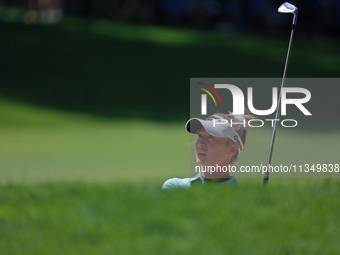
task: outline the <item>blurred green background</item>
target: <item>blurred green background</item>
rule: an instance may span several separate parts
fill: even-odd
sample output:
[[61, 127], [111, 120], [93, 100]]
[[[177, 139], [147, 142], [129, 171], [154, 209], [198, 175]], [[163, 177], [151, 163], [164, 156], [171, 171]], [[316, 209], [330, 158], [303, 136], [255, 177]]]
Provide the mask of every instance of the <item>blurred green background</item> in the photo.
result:
[[[284, 33], [268, 35], [239, 34], [232, 36], [226, 36], [217, 32], [125, 24], [106, 20], [90, 20], [66, 16], [57, 25], [39, 25], [23, 26], [15, 23], [2, 25], [3, 45], [1, 52], [1, 119], [1, 182], [33, 182], [55, 180], [85, 180], [113, 182], [135, 178], [155, 179], [161, 185], [162, 181], [172, 176], [186, 176], [189, 172], [189, 137], [184, 131], [184, 125], [189, 116], [189, 77], [280, 77], [283, 69], [290, 29]], [[312, 99], [308, 106], [320, 121], [327, 121], [328, 125], [312, 125], [301, 125], [294, 130], [302, 142], [298, 142], [285, 130], [280, 130], [275, 155], [294, 154], [280, 157], [277, 162], [293, 162], [299, 158], [302, 163], [317, 159], [313, 146], [305, 146], [295, 152], [289, 149], [291, 142], [295, 147], [319, 138], [318, 145], [336, 149], [339, 139], [337, 118], [332, 117], [336, 112], [339, 87], [329, 87], [311, 88]], [[337, 77], [340, 62], [339, 39], [299, 34], [297, 30], [288, 73], [288, 77]], [[265, 161], [271, 135], [271, 128], [253, 129], [241, 164], [261, 163]], [[327, 150], [321, 153], [325, 162], [338, 159]], [[258, 93], [256, 100], [266, 102], [266, 94]], [[286, 142], [281, 151], [280, 139]], [[333, 108], [327, 112], [325, 106]], [[324, 130], [333, 131], [325, 135]]]
[[[210, 252], [214, 254], [266, 254], [336, 254], [340, 251], [337, 242], [339, 223], [336, 213], [339, 209], [339, 181], [327, 179], [271, 179], [267, 189], [261, 189], [261, 176], [257, 179], [240, 179], [241, 188], [221, 191], [199, 190], [169, 194], [160, 192], [161, 184], [170, 177], [189, 177], [189, 163], [190, 139], [183, 126], [189, 117], [189, 77], [278, 77], [282, 75], [289, 36], [289, 26], [277, 31], [271, 30], [227, 34], [216, 31], [123, 22], [118, 20], [65, 15], [60, 22], [53, 24], [37, 23], [25, 25], [15, 21], [1, 23], [0, 80], [0, 254], [91, 254], [95, 252], [129, 254], [204, 254]], [[339, 123], [337, 116], [339, 87], [312, 92], [311, 107], [323, 109], [323, 105], [333, 106], [334, 111], [325, 114], [325, 124], [310, 128], [303, 127], [292, 131], [278, 130], [273, 159], [273, 163], [338, 163]], [[288, 77], [338, 77], [340, 62], [339, 37], [302, 31], [297, 26], [288, 73]], [[251, 130], [248, 136], [246, 148], [239, 160], [239, 164], [250, 165], [265, 163], [271, 136], [271, 128]]]

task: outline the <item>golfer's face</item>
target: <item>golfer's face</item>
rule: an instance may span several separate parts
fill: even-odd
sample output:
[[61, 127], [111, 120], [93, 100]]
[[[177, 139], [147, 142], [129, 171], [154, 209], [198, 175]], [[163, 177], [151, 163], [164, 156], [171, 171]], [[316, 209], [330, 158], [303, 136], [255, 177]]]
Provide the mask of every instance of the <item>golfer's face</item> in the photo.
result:
[[216, 166], [216, 164], [220, 165], [224, 165], [229, 164], [230, 156], [231, 158], [230, 151], [230, 145], [228, 145], [228, 139], [226, 138], [215, 137], [210, 135], [203, 127], [198, 133], [198, 138], [195, 146], [196, 156], [196, 160], [199, 165], [206, 166]]

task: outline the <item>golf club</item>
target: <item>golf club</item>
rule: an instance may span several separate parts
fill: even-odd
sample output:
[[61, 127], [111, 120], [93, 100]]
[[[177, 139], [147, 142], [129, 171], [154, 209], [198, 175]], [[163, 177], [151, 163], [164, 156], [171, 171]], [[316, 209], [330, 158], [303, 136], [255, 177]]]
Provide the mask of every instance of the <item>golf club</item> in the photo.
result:
[[279, 7], [278, 12], [283, 13], [291, 13], [294, 15], [291, 32], [290, 38], [287, 55], [285, 65], [282, 82], [281, 84], [281, 88], [279, 96], [277, 108], [274, 125], [273, 124], [273, 129], [268, 158], [266, 166], [267, 166], [266, 171], [264, 174], [263, 181], [263, 186], [266, 186], [268, 182], [269, 178], [269, 169], [271, 162], [275, 139], [277, 126], [277, 120], [280, 114], [281, 98], [281, 94], [283, 86], [284, 87], [290, 55], [292, 42], [297, 20], [298, 13], [298, 9], [293, 5], [287, 2], [285, 2]]

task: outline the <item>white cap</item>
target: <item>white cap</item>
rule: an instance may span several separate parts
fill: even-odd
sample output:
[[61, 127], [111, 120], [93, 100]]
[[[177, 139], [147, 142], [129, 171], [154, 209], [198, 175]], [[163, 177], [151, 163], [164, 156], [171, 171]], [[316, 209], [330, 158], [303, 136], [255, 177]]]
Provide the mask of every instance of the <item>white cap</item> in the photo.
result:
[[205, 120], [204, 120], [197, 118], [191, 118], [186, 124], [186, 129], [189, 133], [196, 134], [202, 127], [203, 126], [206, 131], [211, 135], [217, 137], [228, 138], [237, 143], [240, 145], [239, 151], [243, 150], [243, 145], [242, 141], [240, 137], [236, 131], [230, 124], [227, 120], [219, 116], [215, 115], [211, 115]]

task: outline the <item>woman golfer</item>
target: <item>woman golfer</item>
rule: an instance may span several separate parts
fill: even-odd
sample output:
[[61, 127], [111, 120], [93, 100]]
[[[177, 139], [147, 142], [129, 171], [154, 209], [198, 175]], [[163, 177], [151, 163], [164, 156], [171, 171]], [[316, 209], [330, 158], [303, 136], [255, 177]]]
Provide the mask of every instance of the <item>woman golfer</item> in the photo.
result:
[[[168, 179], [163, 185], [162, 190], [183, 188], [187, 189], [195, 185], [200, 185], [204, 186], [209, 185], [238, 185], [236, 178], [229, 175], [229, 166], [237, 161], [239, 152], [243, 149], [246, 139], [248, 127], [248, 121], [253, 117], [250, 115], [240, 115], [217, 113], [210, 116], [205, 120], [195, 118], [191, 118], [186, 125], [186, 130], [190, 133], [199, 135], [195, 145], [196, 163], [201, 166], [201, 172], [193, 178], [186, 178], [182, 179], [176, 178]], [[209, 171], [209, 169], [214, 169], [214, 171]]]

